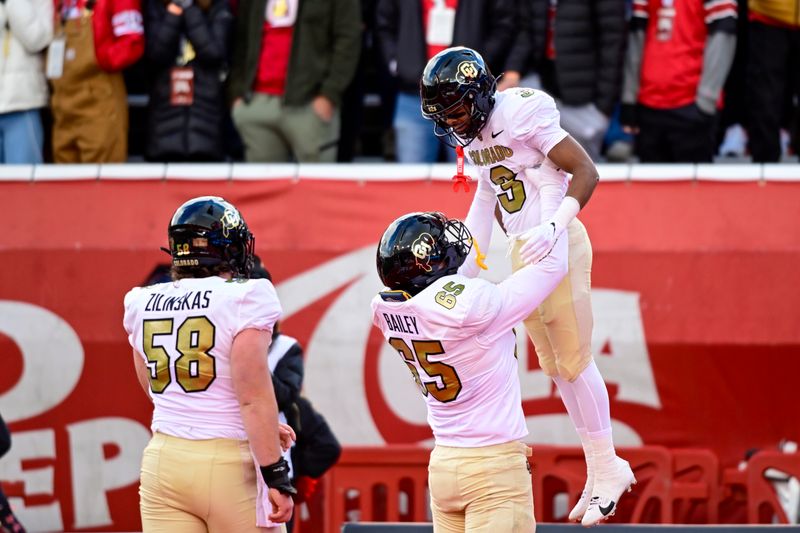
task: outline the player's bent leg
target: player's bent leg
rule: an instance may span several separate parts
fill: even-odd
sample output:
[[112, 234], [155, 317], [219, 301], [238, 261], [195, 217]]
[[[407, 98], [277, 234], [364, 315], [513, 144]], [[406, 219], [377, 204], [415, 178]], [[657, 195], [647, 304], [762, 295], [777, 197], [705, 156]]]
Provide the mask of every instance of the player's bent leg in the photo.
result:
[[569, 284], [569, 300], [566, 293], [557, 293], [558, 287], [551, 297], [553, 315], [545, 320], [555, 355], [560, 378], [558, 385], [567, 406], [571, 402], [576, 403], [581, 413], [583, 433], [579, 430], [587, 459], [587, 485], [583, 493], [592, 495], [587, 503], [584, 495], [570, 514], [571, 519], [581, 518], [582, 525], [594, 525], [599, 521], [612, 515], [620, 496], [635, 480], [627, 462], [617, 457], [613, 444], [609, 401], [607, 389], [591, 354], [591, 336], [593, 324], [590, 294], [592, 254], [591, 245], [583, 225], [577, 220], [568, 228], [570, 241], [569, 272], [564, 285]]
[[533, 533], [536, 528], [534, 513], [531, 474], [528, 458], [531, 449], [519, 441], [482, 448], [483, 455], [462, 465], [462, 473], [459, 477], [462, 492], [467, 501], [464, 531], [479, 533], [495, 533], [499, 532], [520, 533]]
[[463, 450], [458, 448], [436, 446], [432, 452], [429, 463], [429, 483], [433, 524], [435, 533], [463, 533], [465, 529], [464, 517], [465, 503], [459, 490], [458, 470], [461, 464], [460, 460], [463, 454]]
[[584, 226], [578, 219], [574, 219], [567, 227], [569, 242], [569, 272], [545, 302], [548, 312], [544, 319], [548, 335], [554, 351], [559, 375], [570, 382], [588, 366], [592, 359], [591, 348], [591, 338], [593, 326], [593, 319], [591, 303], [591, 284], [592, 248]]
[[166, 436], [156, 432], [144, 450], [141, 469], [140, 490], [140, 510], [143, 533], [207, 533], [206, 524], [202, 519], [185, 509], [183, 499], [192, 500], [191, 492], [177, 493], [169, 488], [184, 486], [185, 482], [181, 479], [185, 474], [186, 468], [171, 460], [181, 453], [172, 453]]
[[546, 329], [546, 335], [554, 355], [557, 373], [554, 379], [566, 408], [581, 441], [587, 465], [587, 481], [578, 501], [569, 514], [569, 520], [581, 520], [588, 507], [595, 478], [595, 464], [590, 441], [587, 417], [594, 417], [594, 406], [584, 404], [575, 392], [572, 382], [586, 367], [592, 364], [591, 339], [593, 320], [591, 305], [591, 276], [592, 254], [591, 245], [584, 227], [580, 221], [576, 219], [568, 225], [569, 251], [569, 272], [541, 307], [546, 311], [543, 320]]

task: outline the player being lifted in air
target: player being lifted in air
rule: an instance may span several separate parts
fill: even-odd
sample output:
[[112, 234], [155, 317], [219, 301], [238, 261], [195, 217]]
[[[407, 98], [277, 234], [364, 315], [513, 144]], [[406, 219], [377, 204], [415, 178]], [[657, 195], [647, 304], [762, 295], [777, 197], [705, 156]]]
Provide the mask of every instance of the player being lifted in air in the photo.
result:
[[551, 255], [535, 265], [527, 265], [498, 285], [479, 278], [463, 276], [457, 273], [469, 254], [472, 241], [466, 226], [458, 220], [450, 220], [440, 213], [411, 213], [394, 220], [384, 233], [377, 251], [378, 273], [386, 288], [372, 300], [373, 321], [407, 366], [424, 396], [435, 443], [429, 462], [429, 483], [434, 531], [446, 533], [533, 533], [535, 526], [529, 457], [530, 449], [521, 441], [528, 433], [522, 408], [514, 328], [555, 288], [567, 271], [566, 242], [557, 243]]
[[[591, 526], [613, 514], [620, 497], [636, 481], [628, 463], [616, 455], [612, 437], [608, 392], [591, 353], [592, 314], [590, 296], [592, 251], [586, 230], [576, 216], [591, 196], [598, 179], [597, 168], [579, 144], [561, 127], [554, 99], [540, 90], [515, 88], [496, 93], [496, 80], [477, 51], [457, 46], [440, 52], [429, 61], [420, 80], [421, 107], [424, 117], [434, 122], [435, 135], [464, 154], [479, 172], [477, 189], [465, 222], [479, 249], [488, 249], [496, 206], [510, 241], [513, 270], [542, 261], [559, 241], [568, 240], [568, 273], [548, 298], [523, 321], [534, 346], [543, 372], [554, 380], [582, 443], [587, 465], [587, 479], [584, 491], [568, 518], [581, 521], [584, 526]], [[479, 274], [478, 261], [469, 260], [462, 272], [470, 277]]]

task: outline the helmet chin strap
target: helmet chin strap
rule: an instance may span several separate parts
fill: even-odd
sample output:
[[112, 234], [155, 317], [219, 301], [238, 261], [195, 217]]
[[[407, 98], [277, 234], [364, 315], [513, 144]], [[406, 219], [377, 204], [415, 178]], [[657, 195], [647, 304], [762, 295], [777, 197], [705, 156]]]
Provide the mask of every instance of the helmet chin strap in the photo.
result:
[[464, 151], [462, 145], [458, 145], [454, 147], [456, 151], [457, 173], [452, 177], [453, 183], [453, 191], [457, 192], [460, 186], [463, 186], [465, 194], [469, 192], [470, 188], [469, 182], [473, 179], [464, 173]]

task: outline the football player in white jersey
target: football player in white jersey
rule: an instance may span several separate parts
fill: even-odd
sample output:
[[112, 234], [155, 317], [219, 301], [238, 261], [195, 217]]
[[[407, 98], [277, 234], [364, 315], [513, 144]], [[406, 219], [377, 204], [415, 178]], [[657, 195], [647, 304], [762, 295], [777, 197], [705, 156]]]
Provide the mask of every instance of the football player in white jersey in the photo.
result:
[[450, 220], [440, 213], [410, 213], [395, 220], [384, 233], [377, 251], [378, 273], [386, 288], [372, 300], [373, 321], [407, 366], [425, 398], [435, 444], [429, 463], [429, 483], [434, 532], [530, 533], [535, 530], [530, 467], [527, 459], [531, 450], [521, 441], [528, 433], [522, 408], [513, 327], [526, 317], [555, 288], [567, 271], [566, 242], [557, 242], [551, 254], [536, 265], [526, 266], [498, 285], [458, 273], [470, 251], [472, 241], [466, 226], [458, 220]]
[[[586, 487], [568, 517], [589, 527], [612, 515], [620, 497], [636, 481], [628, 463], [616, 455], [612, 437], [608, 393], [591, 353], [592, 314], [590, 296], [592, 251], [587, 232], [576, 216], [589, 199], [598, 181], [597, 168], [580, 145], [560, 127], [559, 114], [552, 97], [539, 90], [515, 88], [496, 93], [496, 82], [479, 53], [469, 48], [457, 47], [443, 50], [428, 62], [421, 80], [421, 106], [423, 115], [434, 122], [434, 129], [439, 138], [459, 147], [479, 172], [477, 190], [465, 222], [480, 249], [488, 249], [495, 209], [500, 213], [502, 226], [511, 239], [512, 266], [515, 270], [542, 260], [559, 240], [569, 240], [569, 273], [548, 298], [524, 322], [537, 353], [542, 370], [554, 380], [582, 443], [587, 465]], [[479, 274], [478, 261], [468, 261], [464, 273], [473, 276]]]
[[124, 326], [133, 350], [134, 363], [141, 386], [153, 401], [152, 438], [143, 455], [140, 484], [140, 510], [144, 532], [283, 532], [293, 510], [292, 489], [280, 448], [287, 447], [286, 434], [280, 434], [277, 407], [266, 359], [272, 329], [282, 312], [274, 287], [265, 279], [247, 280], [252, 261], [254, 238], [236, 207], [221, 198], [208, 196], [191, 199], [177, 209], [168, 227], [173, 281], [130, 290], [125, 299]]

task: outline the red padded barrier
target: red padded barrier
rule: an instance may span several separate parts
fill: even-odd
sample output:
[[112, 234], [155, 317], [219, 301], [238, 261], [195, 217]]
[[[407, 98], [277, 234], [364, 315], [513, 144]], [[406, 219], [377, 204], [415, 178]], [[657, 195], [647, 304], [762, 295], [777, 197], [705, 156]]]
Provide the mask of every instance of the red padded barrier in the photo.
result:
[[673, 478], [670, 497], [672, 505], [673, 519], [676, 523], [706, 523], [713, 524], [718, 522], [721, 489], [720, 482], [719, 459], [710, 449], [671, 449], [673, 461]]
[[800, 478], [800, 453], [787, 454], [780, 451], [764, 450], [756, 453], [748, 461], [746, 470], [747, 480], [747, 493], [748, 523], [769, 523], [773, 515], [777, 516], [780, 523], [787, 524], [788, 520], [786, 515], [777, 498], [776, 492], [770, 482], [765, 476], [765, 471], [772, 468]]

